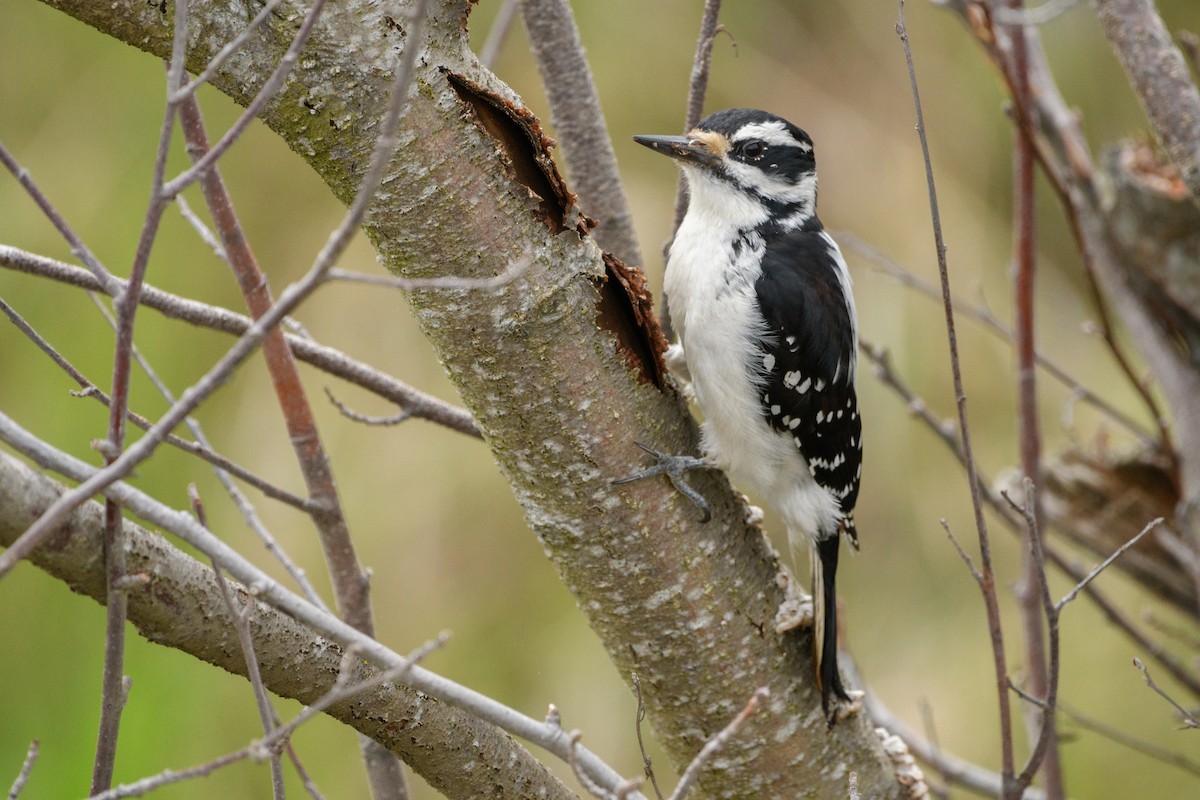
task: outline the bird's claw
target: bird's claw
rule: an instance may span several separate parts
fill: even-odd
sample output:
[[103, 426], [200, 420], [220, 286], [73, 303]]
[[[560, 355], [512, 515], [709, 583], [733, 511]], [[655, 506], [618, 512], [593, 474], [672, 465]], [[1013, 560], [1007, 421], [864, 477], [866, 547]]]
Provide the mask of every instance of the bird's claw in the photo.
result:
[[666, 475], [675, 489], [699, 508], [702, 514], [701, 522], [706, 523], [712, 518], [711, 509], [704, 497], [685, 480], [685, 474], [692, 469], [713, 468], [713, 464], [705, 459], [692, 456], [667, 454], [635, 441], [638, 447], [655, 458], [657, 463], [645, 469], [627, 476], [610, 481], [611, 485], [621, 485], [660, 475]]

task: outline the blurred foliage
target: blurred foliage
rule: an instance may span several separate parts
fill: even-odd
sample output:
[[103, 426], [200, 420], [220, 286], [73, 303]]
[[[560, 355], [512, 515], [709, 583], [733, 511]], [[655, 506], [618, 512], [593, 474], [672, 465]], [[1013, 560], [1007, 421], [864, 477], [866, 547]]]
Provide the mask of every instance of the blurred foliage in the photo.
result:
[[[362, 560], [371, 568], [379, 638], [402, 652], [449, 628], [454, 638], [427, 666], [536, 716], [552, 701], [592, 747], [626, 775], [639, 773], [632, 698], [541, 552], [483, 444], [420, 422], [370, 431], [339, 416], [319, 393], [328, 378], [306, 371]], [[894, 710], [919, 729], [926, 703], [939, 740], [959, 755], [994, 768], [998, 753], [990, 656], [979, 594], [938, 524], [942, 518], [967, 545], [975, 540], [965, 479], [942, 445], [864, 370], [860, 382], [868, 448], [859, 519], [864, 551], [843, 568], [846, 640], [864, 675]], [[808, 130], [817, 144], [822, 177], [821, 214], [829, 229], [852, 231], [931, 281], [937, 277], [924, 180], [893, 3], [839, 2], [726, 3], [706, 108], [757, 106], [783, 114]], [[0, 14], [0, 135], [110, 270], [127, 273], [141, 223], [162, 111], [163, 69], [156, 60], [30, 0], [9, 0]], [[955, 19], [922, 0], [907, 7], [956, 291], [1009, 318], [1011, 130], [997, 79]], [[26, 564], [0, 583], [0, 783], [15, 775], [30, 738], [41, 739], [41, 755], [23, 799], [81, 796], [86, 792], [98, 713], [104, 611]], [[575, 3], [654, 286], [659, 286], [676, 176], [672, 166], [631, 143], [631, 134], [679, 132], [701, 1]], [[133, 679], [117, 766], [118, 781], [199, 763], [255, 738], [258, 725], [246, 683], [132, 636], [126, 669]], [[342, 210], [296, 155], [259, 125], [221, 163], [257, 255], [277, 291], [307, 267]], [[1129, 665], [1138, 652], [1081, 599], [1064, 615], [1063, 699], [1096, 718], [1163, 747], [1183, 749], [1172, 715]], [[1080, 326], [1093, 315], [1072, 242], [1052, 195], [1039, 191], [1039, 342], [1084, 382], [1142, 420], [1146, 416], [1101, 343]], [[313, 335], [448, 400], [456, 396], [398, 296], [357, 285], [325, 289], [297, 316]], [[897, 369], [940, 415], [954, 414], [940, 306], [896, 284], [851, 250], [862, 336], [891, 350]], [[1093, 149], [1146, 128], [1140, 109], [1085, 3], [1041, 31], [1066, 98], [1080, 109]], [[70, 397], [71, 382], [7, 324], [0, 329], [0, 407], [46, 440], [95, 462], [87, 443], [104, 435], [105, 412], [95, 401]], [[253, 360], [198, 415], [218, 450], [294, 490], [301, 486], [260, 360]], [[1016, 461], [1013, 360], [1008, 344], [968, 322], [960, 330], [969, 407], [981, 466], [992, 477]], [[110, 381], [112, 334], [81, 292], [0, 270], [0, 293], [102, 388]], [[1064, 723], [1064, 764], [1073, 797], [1179, 797], [1195, 792], [1195, 779]], [[157, 286], [235, 308], [242, 304], [228, 273], [177, 215], [169, 215], [154, 248], [148, 280]], [[176, 392], [202, 373], [230, 340], [140, 312], [137, 345]], [[259, 548], [202, 465], [163, 448], [135, 483], [183, 507], [187, 482], [199, 482], [214, 529], [251, 554]], [[322, 719], [299, 733], [297, 747], [321, 789], [330, 797], [363, 796], [366, 786], [353, 735]], [[68, 260], [71, 255], [12, 179], [0, 175], [0, 242]], [[1062, 425], [1068, 392], [1041, 378], [1047, 452], [1109, 432], [1105, 421], [1083, 407]], [[258, 798], [269, 794], [265, 766], [245, 764], [155, 796]], [[324, 590], [320, 549], [303, 517], [264, 502], [264, 521]], [[494, 68], [548, 122], [544, 97], [518, 22]], [[1196, 0], [1164, 0], [1158, 5], [1172, 30], [1200, 28]], [[233, 119], [238, 109], [213, 90], [200, 93], [211, 133]], [[1134, 613], [1153, 608], [1115, 572], [1100, 583]], [[992, 525], [1003, 587], [1015, 579], [1013, 538]], [[481, 46], [499, 1], [485, 0], [472, 11], [472, 42]], [[133, 393], [135, 409], [154, 417], [165, 404], [140, 376]], [[336, 384], [338, 396], [368, 414], [392, 413], [382, 402]], [[377, 272], [372, 251], [360, 240], [343, 266]], [[1018, 669], [1020, 636], [1009, 618], [1010, 660]]]

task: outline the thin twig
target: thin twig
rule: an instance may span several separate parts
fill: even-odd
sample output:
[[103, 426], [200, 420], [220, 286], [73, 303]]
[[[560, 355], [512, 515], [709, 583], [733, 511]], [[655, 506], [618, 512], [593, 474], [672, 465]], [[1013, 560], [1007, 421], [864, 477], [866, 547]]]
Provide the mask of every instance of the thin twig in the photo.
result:
[[[255, 351], [268, 332], [326, 281], [327, 273], [347, 247], [381, 181], [386, 164], [396, 146], [397, 122], [404, 93], [393, 92], [393, 101], [387, 112], [366, 174], [358, 192], [342, 221], [319, 252], [308, 272], [298, 281], [285, 288], [276, 302], [205, 375], [184, 393], [176, 404], [140, 439], [126, 450], [106, 468], [74, 488], [64, 492], [18, 540], [0, 556], [0, 578], [39, 544], [65, 515], [105, 486], [130, 474], [136, 466], [150, 456], [164, 437], [214, 391], [231, 377], [234, 370]], [[415, 58], [417, 47], [405, 49], [404, 64]], [[406, 78], [412, 70], [400, 68], [396, 76]], [[425, 0], [417, 0], [422, 7]]]
[[175, 198], [174, 203], [183, 218], [200, 238], [214, 253], [222, 261], [228, 263], [228, 258], [218, 238], [191, 208], [184, 195], [180, 195]]
[[917, 133], [921, 146], [926, 176], [938, 267], [942, 291], [954, 389], [959, 420], [959, 427], [980, 548], [982, 581], [981, 585], [993, 648], [993, 663], [999, 708], [1002, 756], [1002, 775], [1007, 797], [1014, 778], [1014, 765], [1011, 714], [1007, 688], [1007, 664], [998, 604], [995, 589], [987, 527], [971, 443], [955, 326], [945, 247], [929, 148], [925, 129], [915, 68], [904, 19], [904, 0], [898, 0], [898, 17], [896, 31], [902, 43], [913, 97]]
[[[201, 160], [163, 186], [162, 193], [168, 199], [176, 196], [196, 181], [237, 141], [263, 108], [279, 91], [324, 8], [326, 0], [313, 0], [313, 3], [276, 68], [263, 84], [256, 95], [246, 106], [241, 115]], [[181, 80], [172, 84], [171, 100], [175, 104], [183, 100], [186, 84]]]
[[411, 411], [406, 409], [396, 414], [384, 417], [366, 415], [353, 410], [337, 397], [329, 388], [325, 387], [326, 396], [342, 415], [354, 421], [371, 426], [379, 426], [384, 427], [398, 425], [413, 417]]
[[[269, 734], [276, 725], [275, 715], [263, 684], [250, 628], [250, 616], [254, 608], [254, 602], [251, 598], [239, 611], [223, 572], [214, 560], [212, 564], [215, 578], [223, 601], [234, 624], [247, 670], [247, 675], [256, 703], [264, 733]], [[271, 752], [269, 760], [274, 800], [282, 800], [285, 794], [281, 761], [278, 752]], [[188, 484], [187, 491], [197, 521], [202, 527], [209, 528], [205, 508], [195, 484]]]
[[[683, 132], [691, 131], [700, 120], [702, 115], [711, 67], [712, 52], [715, 40], [720, 28], [718, 21], [721, 7], [721, 0], [705, 0], [703, 13], [689, 80], [689, 90], [686, 103]], [[672, 239], [682, 221], [688, 206], [687, 184], [682, 175], [677, 185], [674, 220], [672, 228]], [[664, 257], [669, 249], [670, 239], [664, 247]]]
[[0, 142], [0, 162], [11, 172], [18, 182], [71, 248], [72, 254], [84, 264], [97, 282], [100, 288], [111, 296], [116, 297], [123, 291], [123, 286], [117, 286], [117, 280], [90, 250], [35, 182], [30, 174]]
[[1184, 728], [1200, 728], [1200, 720], [1191, 712], [1183, 707], [1171, 697], [1152, 680], [1148, 670], [1145, 666], [1138, 658], [1133, 658], [1133, 665], [1141, 672], [1146, 683], [1149, 687], [1162, 697], [1173, 707], [1180, 713], [1184, 721]]
[[567, 763], [571, 770], [582, 787], [591, 795], [599, 800], [615, 800], [615, 793], [596, 783], [579, 765], [576, 758], [576, 752], [578, 743], [582, 736], [582, 731], [576, 729], [568, 733]]
[[741, 711], [717, 734], [708, 740], [686, 768], [669, 800], [683, 800], [697, 781], [700, 771], [737, 733], [744, 724], [757, 710], [760, 704], [769, 697], [769, 690], [765, 687], [760, 687], [754, 692]]
[[[1073, 397], [1095, 407], [1141, 440], [1144, 444], [1161, 447], [1160, 442], [1151, 436], [1144, 426], [1113, 405], [1102, 395], [1089, 389], [1041, 351], [1035, 350], [1036, 363], [1072, 393]], [[851, 232], [840, 231], [834, 236], [842, 246], [858, 253], [895, 280], [923, 295], [941, 301], [940, 288], [916, 275], [912, 270], [890, 258], [875, 247]], [[988, 329], [1012, 345], [1015, 333], [984, 305], [968, 302], [959, 296], [951, 299], [958, 314], [979, 321]]]
[[[140, 295], [148, 269], [150, 252], [157, 235], [166, 203], [161, 192], [175, 119], [175, 106], [169, 102], [165, 105], [154, 163], [150, 197], [137, 243], [128, 281], [114, 300], [117, 323], [114, 349], [107, 438], [102, 451], [107, 464], [112, 465], [124, 448], [132, 371], [134, 330]], [[112, 786], [121, 717], [127, 698], [128, 681], [123, 673], [127, 611], [127, 596], [120, 584], [125, 580], [126, 566], [121, 508], [116, 502], [105, 499], [106, 533], [104, 544], [107, 584], [106, 627], [100, 715], [90, 791], [93, 795]], [[189, 2], [181, 0], [175, 6], [172, 54], [167, 70], [167, 95], [183, 80], [183, 65], [189, 15]]]
[[984, 585], [984, 579], [971, 557], [962, 546], [950, 527], [948, 521], [943, 518], [940, 523], [955, 550], [968, 569], [971, 575], [976, 582], [982, 589]]
[[642, 725], [645, 719], [646, 711], [642, 695], [642, 690], [640, 677], [636, 672], [632, 672], [631, 677], [635, 690], [637, 705], [635, 717], [635, 730], [640, 754], [642, 758], [644, 775], [650, 782], [657, 800], [663, 800], [663, 796], [659, 786], [653, 769], [652, 762], [646, 751], [642, 733]]
[[[1058, 714], [1065, 716], [1081, 727], [1126, 748], [1141, 753], [1162, 763], [1178, 768], [1200, 778], [1200, 763], [1195, 762], [1179, 754], [1154, 745], [1148, 742], [1129, 735], [1125, 730], [1107, 724], [1083, 714], [1060, 701], [1055, 709]], [[1013, 691], [1029, 703], [1042, 704], [1040, 701], [1014, 686]]]
[[191, 80], [178, 87], [172, 94], [172, 102], [177, 103], [193, 95], [200, 86], [208, 82], [216, 72], [254, 33], [275, 11], [282, 0], [267, 0], [263, 7], [251, 21], [211, 59], [202, 71]]
[[1135, 535], [1094, 568], [1065, 595], [1056, 603], [1056, 607], [1059, 611], [1070, 602], [1096, 578], [1104, 570], [1123, 554], [1135, 545], [1144, 536], [1164, 522], [1164, 518], [1159, 517], [1151, 521]]
[[[718, 22], [721, 0], [705, 0], [693, 63], [689, 81], [689, 89], [683, 125], [683, 132], [691, 131], [700, 120], [704, 104], [710, 70], [712, 50], [719, 26]], [[675, 196], [674, 217], [670, 236], [664, 241], [661, 250], [664, 263], [668, 260], [672, 242], [687, 210], [688, 192], [686, 180], [682, 174], [678, 178]], [[668, 341], [674, 338], [665, 289], [659, 304], [659, 323], [663, 333]]]
[[[878, 695], [868, 691], [864, 698], [864, 707], [876, 725], [901, 738], [917, 758], [937, 770], [949, 784], [962, 787], [970, 791], [992, 798], [1000, 796], [1003, 784], [1001, 776], [934, 746], [890, 711]], [[1046, 800], [1045, 795], [1038, 787], [1030, 787], [1025, 792], [1023, 800]], [[856, 680], [855, 685], [867, 685], [860, 680]]]
[[487, 69], [492, 69], [503, 45], [507, 38], [518, 11], [518, 0], [504, 0], [490, 29], [479, 54], [479, 60]]
[[9, 790], [7, 796], [7, 800], [17, 800], [20, 793], [24, 788], [27, 783], [39, 753], [40, 743], [38, 739], [33, 739], [30, 744], [20, 770]]
[[[1120, 605], [1110, 600], [1094, 586], [1088, 584], [1083, 590], [1108, 619], [1140, 647], [1144, 649], [1177, 680], [1195, 694], [1200, 696], [1200, 678], [1162, 645], [1154, 641], [1134, 623]], [[892, 389], [904, 399], [909, 409], [945, 443], [960, 464], [966, 467], [965, 457], [952, 423], [938, 417], [931, 412], [924, 400], [917, 396], [892, 370], [886, 351], [860, 341], [860, 352], [876, 366], [876, 374], [884, 385]], [[1022, 522], [1019, 516], [1014, 514], [1010, 505], [991, 487], [991, 482], [976, 468], [979, 488], [984, 502], [994, 511], [1010, 530], [1017, 531]], [[1077, 583], [1084, 581], [1084, 571], [1044, 541], [1043, 549], [1051, 562]], [[959, 548], [961, 557], [966, 554]]]
[[[1014, 292], [1017, 401], [1020, 462], [1026, 485], [1024, 537], [1019, 577], [1015, 589], [1025, 642], [1024, 657], [1027, 678], [1032, 692], [1053, 706], [1057, 688], [1058, 641], [1057, 614], [1050, 599], [1040, 538], [1045, 519], [1041, 498], [1042, 476], [1041, 461], [1042, 445], [1037, 404], [1035, 314], [1036, 241], [1034, 184], [1035, 160], [1033, 142], [1018, 131], [1014, 139], [1014, 180], [1013, 197], [1015, 228], [1014, 258], [1016, 263]], [[1037, 730], [1037, 741], [1025, 767], [1017, 781], [1016, 797], [1040, 769], [1048, 797], [1058, 800], [1065, 795], [1054, 715], [1035, 711], [1029, 721], [1032, 729]], [[1014, 90], [1019, 102], [1027, 106], [1030, 92], [1027, 37], [1024, 27], [1017, 25], [1010, 28]], [[1024, 10], [1024, 0], [1008, 0], [1004, 8], [1018, 13]], [[1044, 626], [1051, 629], [1046, 637]]]
[[[287, 342], [299, 359], [412, 411], [413, 417], [427, 420], [479, 439], [481, 435], [470, 413], [416, 389], [335, 349], [293, 334], [286, 334]], [[169, 317], [234, 335], [243, 335], [252, 327], [253, 321], [244, 315], [171, 294], [147, 285], [141, 297], [143, 303]], [[102, 291], [103, 287], [88, 271], [52, 259], [0, 244], [0, 265], [92, 291]]]
[[569, 0], [519, 0], [521, 15], [549, 103], [552, 120], [581, 209], [599, 221], [592, 235], [601, 248], [629, 264], [642, 264], [642, 258], [630, 210], [590, 64], [583, 48]]
[[1036, 694], [1043, 697], [1048, 713], [1042, 713], [1035, 727], [1036, 735], [1035, 743], [1023, 769], [1016, 779], [1012, 796], [1019, 799], [1043, 766], [1047, 795], [1051, 798], [1063, 798], [1062, 777], [1057, 758], [1057, 733], [1053, 710], [1056, 706], [1060, 674], [1060, 611], [1051, 598], [1045, 564], [1045, 558], [1038, 510], [1037, 485], [1027, 476], [1023, 480], [1024, 500], [1022, 509], [1031, 553], [1030, 577], [1037, 582], [1034, 597], [1035, 601], [1040, 601], [1041, 613], [1045, 617], [1047, 641], [1045, 645], [1043, 666], [1045, 677], [1044, 683], [1036, 688]]
[[330, 269], [329, 280], [371, 285], [409, 291], [428, 289], [471, 291], [485, 291], [504, 287], [526, 273], [533, 260], [528, 256], [511, 261], [504, 271], [492, 277], [486, 278], [470, 278], [451, 276], [424, 278], [408, 278], [370, 274], [339, 269]]

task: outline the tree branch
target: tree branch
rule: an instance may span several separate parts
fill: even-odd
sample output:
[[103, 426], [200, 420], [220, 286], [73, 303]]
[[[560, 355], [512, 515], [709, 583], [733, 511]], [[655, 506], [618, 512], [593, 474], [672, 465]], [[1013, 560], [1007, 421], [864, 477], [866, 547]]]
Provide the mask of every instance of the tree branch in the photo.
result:
[[600, 247], [628, 264], [639, 265], [643, 262], [603, 111], [570, 6], [566, 0], [519, 0], [520, 11], [549, 101], [552, 119], [565, 155], [568, 173], [575, 186], [582, 210], [599, 221], [593, 235]]
[[1163, 146], [1178, 169], [1195, 203], [1200, 207], [1200, 92], [1189, 74], [1187, 63], [1159, 15], [1153, 0], [1096, 0], [1095, 7], [1104, 30]]
[[[557, 739], [544, 733], [543, 726], [486, 698], [416, 666], [404, 678], [413, 689], [388, 685], [330, 707], [328, 714], [385, 745], [439, 790], [456, 799], [495, 795], [516, 800], [545, 791], [551, 798], [575, 798], [538, 761], [494, 726], [496, 720], [505, 719], [509, 731], [553, 748]], [[325, 696], [337, 679], [345, 647], [357, 646], [360, 657], [382, 670], [402, 667], [406, 660], [286, 590], [203, 529], [191, 516], [163, 507], [120, 482], [107, 490], [132, 512], [174, 532], [188, 534], [188, 543], [213, 558], [242, 583], [231, 588], [240, 601], [254, 606], [250, 624], [264, 684], [272, 693], [310, 704]], [[233, 619], [223, 600], [212, 570], [156, 535], [125, 521], [129, 573], [154, 576], [129, 592], [129, 619], [148, 640], [180, 650], [237, 675], [247, 674]], [[37, 549], [29, 557], [40, 568], [99, 603], [105, 599], [103, 562], [97, 559], [103, 527], [103, 509], [91, 501], [71, 512], [50, 546]], [[8, 454], [0, 452], [0, 544], [10, 546], [34, 518], [64, 490], [62, 486], [37, 473]], [[91, 468], [42, 446], [37, 452], [79, 480]], [[6, 440], [21, 448], [33, 440], [1, 416]], [[614, 786], [620, 779], [588, 752], [586, 763], [593, 776], [609, 774]], [[463, 770], [462, 764], [470, 763], [506, 765], [504, 770]], [[304, 669], [297, 669], [296, 653], [304, 653]], [[359, 676], [371, 674], [364, 664]]]
[[[408, 412], [414, 418], [424, 419], [476, 438], [482, 436], [469, 412], [416, 389], [333, 348], [297, 335], [285, 333], [285, 338], [296, 357], [334, 376], [345, 380], [396, 404]], [[146, 285], [140, 301], [170, 318], [240, 336], [254, 324], [250, 318], [225, 309], [178, 296]], [[0, 266], [47, 278], [91, 291], [103, 291], [101, 284], [86, 270], [0, 244]], [[121, 285], [120, 279], [114, 279], [116, 287]]]

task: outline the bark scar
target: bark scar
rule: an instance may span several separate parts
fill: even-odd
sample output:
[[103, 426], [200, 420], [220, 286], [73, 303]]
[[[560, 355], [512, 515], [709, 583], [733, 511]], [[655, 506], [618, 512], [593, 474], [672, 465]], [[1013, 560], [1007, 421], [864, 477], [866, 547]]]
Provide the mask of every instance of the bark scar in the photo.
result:
[[[578, 211], [576, 195], [569, 191], [550, 154], [556, 142], [544, 133], [536, 116], [526, 108], [464, 77], [443, 68], [443, 72], [462, 103], [463, 110], [497, 146], [497, 151], [511, 178], [526, 188], [538, 201], [536, 216], [555, 235], [571, 229], [584, 239], [597, 222]], [[617, 342], [617, 349], [631, 369], [637, 370], [640, 380], [664, 389], [666, 369], [663, 357], [667, 344], [654, 314], [652, 297], [641, 269], [628, 267], [612, 254], [604, 252], [605, 277], [595, 281], [599, 294], [596, 320], [598, 325], [612, 334]]]
[[666, 369], [663, 357], [667, 344], [654, 311], [652, 295], [646, 285], [644, 273], [640, 269], [628, 267], [614, 255], [604, 252], [605, 278], [598, 282], [597, 324], [615, 337], [619, 354], [623, 356], [628, 367], [638, 371], [639, 380], [651, 383], [659, 389], [664, 389]]
[[537, 218], [554, 234], [573, 229], [583, 238], [598, 223], [577, 210], [577, 196], [569, 191], [550, 154], [551, 149], [558, 144], [544, 133], [536, 116], [526, 108], [466, 78], [444, 69], [444, 74], [462, 102], [464, 113], [474, 120], [488, 137], [494, 141], [510, 176], [539, 200]]

